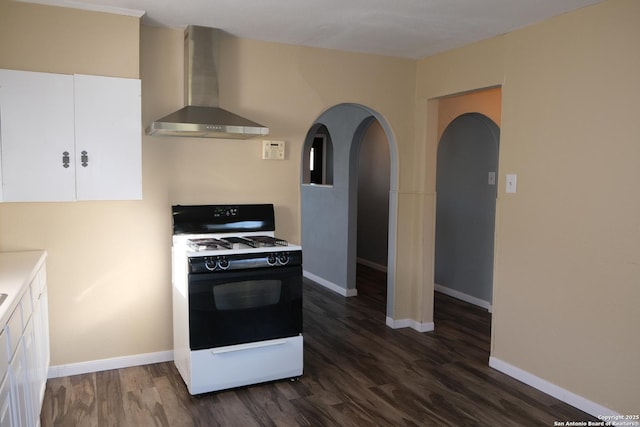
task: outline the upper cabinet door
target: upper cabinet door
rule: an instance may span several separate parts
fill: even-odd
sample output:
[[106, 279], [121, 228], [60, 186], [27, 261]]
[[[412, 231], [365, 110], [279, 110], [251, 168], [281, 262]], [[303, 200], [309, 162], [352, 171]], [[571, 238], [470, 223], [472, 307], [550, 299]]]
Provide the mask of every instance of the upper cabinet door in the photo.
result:
[[26, 201], [62, 201], [75, 200], [74, 124], [73, 76], [66, 75], [8, 70], [0, 70], [0, 132], [2, 189], [1, 200], [17, 202]]
[[77, 176], [76, 187], [78, 200], [142, 200], [141, 154], [141, 84], [139, 79], [130, 79], [83, 75], [75, 75], [75, 104], [76, 172]]

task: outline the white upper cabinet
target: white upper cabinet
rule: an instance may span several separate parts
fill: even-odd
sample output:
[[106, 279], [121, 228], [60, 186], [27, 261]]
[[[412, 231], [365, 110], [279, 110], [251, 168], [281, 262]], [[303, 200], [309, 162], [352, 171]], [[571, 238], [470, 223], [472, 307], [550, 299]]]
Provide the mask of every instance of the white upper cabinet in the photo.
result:
[[93, 200], [137, 200], [142, 198], [141, 161], [141, 93], [140, 80], [86, 75], [66, 75], [6, 70], [0, 70], [0, 130], [2, 190], [0, 200], [7, 202]]
[[77, 199], [82, 200], [125, 200], [142, 198], [141, 185], [141, 80], [82, 75], [74, 75], [75, 94], [76, 182]]
[[2, 201], [60, 201], [75, 200], [75, 166], [71, 163], [65, 168], [63, 163], [65, 158], [73, 159], [75, 149], [74, 132], [73, 75], [65, 75], [7, 70], [0, 70], [0, 141], [1, 147]]

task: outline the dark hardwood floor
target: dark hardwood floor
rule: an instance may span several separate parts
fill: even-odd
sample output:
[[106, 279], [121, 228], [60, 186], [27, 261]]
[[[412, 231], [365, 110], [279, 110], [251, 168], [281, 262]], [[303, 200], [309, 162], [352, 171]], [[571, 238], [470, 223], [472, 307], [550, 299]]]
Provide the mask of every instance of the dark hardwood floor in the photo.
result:
[[304, 375], [297, 381], [284, 380], [191, 397], [172, 363], [162, 363], [48, 380], [41, 418], [42, 426], [364, 426], [553, 426], [555, 421], [580, 421], [595, 420], [590, 416], [488, 367], [490, 340], [490, 316], [486, 311], [440, 294], [436, 294], [435, 332], [421, 333], [409, 328], [394, 330], [385, 325], [385, 274], [358, 265], [358, 296], [347, 299], [305, 280], [304, 320], [305, 362]]

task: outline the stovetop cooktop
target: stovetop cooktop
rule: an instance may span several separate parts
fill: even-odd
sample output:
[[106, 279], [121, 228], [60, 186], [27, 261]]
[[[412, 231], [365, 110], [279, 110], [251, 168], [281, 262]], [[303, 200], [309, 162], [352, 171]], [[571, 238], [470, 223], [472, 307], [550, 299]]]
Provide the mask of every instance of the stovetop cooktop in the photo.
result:
[[269, 248], [281, 246], [288, 246], [288, 241], [274, 237], [263, 235], [258, 236], [239, 236], [200, 238], [187, 239], [187, 244], [191, 249], [196, 251], [205, 250], [224, 250], [250, 248]]

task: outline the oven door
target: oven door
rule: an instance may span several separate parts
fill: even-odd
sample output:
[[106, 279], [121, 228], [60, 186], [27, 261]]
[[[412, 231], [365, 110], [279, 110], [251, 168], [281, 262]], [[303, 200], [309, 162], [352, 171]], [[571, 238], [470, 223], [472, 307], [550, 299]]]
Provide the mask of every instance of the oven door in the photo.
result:
[[302, 267], [298, 265], [289, 267], [265, 268], [192, 274], [188, 274], [189, 304], [189, 330], [191, 351], [280, 338], [296, 336], [302, 333]]

